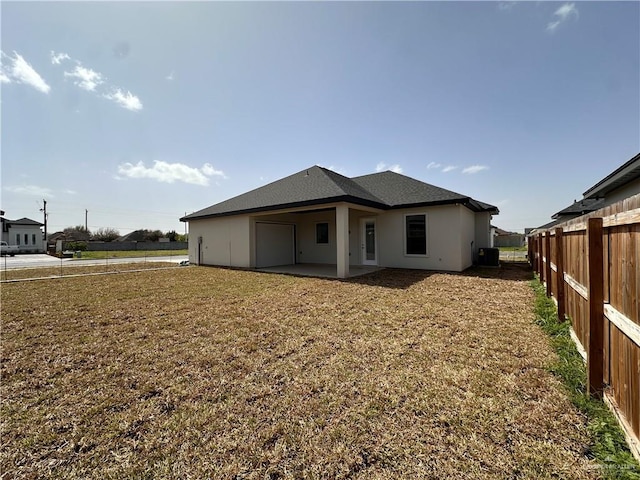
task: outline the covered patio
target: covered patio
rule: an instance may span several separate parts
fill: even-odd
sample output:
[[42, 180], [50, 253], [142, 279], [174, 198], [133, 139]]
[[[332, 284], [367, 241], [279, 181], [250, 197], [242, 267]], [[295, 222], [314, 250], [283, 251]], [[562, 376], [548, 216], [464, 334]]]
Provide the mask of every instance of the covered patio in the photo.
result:
[[[297, 264], [259, 268], [255, 270], [260, 272], [284, 274], [289, 275], [322, 278], [345, 278], [338, 275], [337, 264], [325, 264], [301, 263]], [[385, 267], [360, 265], [351, 265], [348, 274], [347, 278], [351, 278], [360, 276], [375, 272], [383, 269]]]

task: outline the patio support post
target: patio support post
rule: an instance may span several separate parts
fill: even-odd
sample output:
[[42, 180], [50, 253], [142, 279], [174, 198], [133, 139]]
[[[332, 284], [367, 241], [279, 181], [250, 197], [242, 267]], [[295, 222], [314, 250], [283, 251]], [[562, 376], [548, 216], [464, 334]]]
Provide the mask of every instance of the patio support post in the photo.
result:
[[337, 259], [337, 278], [347, 278], [349, 275], [349, 209], [347, 205], [338, 205], [336, 208], [336, 233]]

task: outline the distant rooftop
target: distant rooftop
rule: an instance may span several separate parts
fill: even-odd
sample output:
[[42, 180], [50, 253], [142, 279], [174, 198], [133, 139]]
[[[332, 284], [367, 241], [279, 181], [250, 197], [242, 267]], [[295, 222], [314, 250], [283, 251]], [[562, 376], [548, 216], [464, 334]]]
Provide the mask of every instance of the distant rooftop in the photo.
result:
[[572, 216], [573, 217], [583, 215], [594, 211], [599, 209], [603, 207], [605, 202], [601, 197], [600, 199], [584, 199], [576, 201], [571, 205], [553, 215], [552, 218], [556, 219], [560, 217]]

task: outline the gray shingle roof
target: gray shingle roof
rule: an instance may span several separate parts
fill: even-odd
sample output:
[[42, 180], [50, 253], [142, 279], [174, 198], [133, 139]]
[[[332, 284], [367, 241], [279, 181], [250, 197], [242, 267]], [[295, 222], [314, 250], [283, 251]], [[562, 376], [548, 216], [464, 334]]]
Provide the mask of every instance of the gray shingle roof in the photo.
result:
[[457, 202], [461, 203], [469, 199], [469, 197], [438, 187], [425, 183], [403, 175], [389, 171], [352, 178], [357, 183], [367, 190], [373, 193], [390, 207], [396, 207], [419, 204], [445, 202], [449, 203], [453, 202]]
[[474, 211], [489, 211], [497, 213], [496, 207], [476, 201], [468, 197], [390, 171], [353, 178], [349, 178], [327, 169], [318, 166], [314, 166], [289, 176], [183, 217], [182, 221], [202, 218], [231, 215], [315, 205], [319, 205], [341, 201], [383, 209], [453, 203], [462, 203]]
[[5, 219], [6, 222], [13, 225], [26, 225], [43, 226], [44, 224], [28, 218], [24, 217], [23, 218], [16, 220], [11, 220]]
[[558, 212], [551, 217], [554, 219], [561, 217], [571, 216], [573, 217], [583, 215], [594, 211], [599, 209], [603, 207], [605, 202], [604, 199], [583, 199], [573, 203], [573, 204]]

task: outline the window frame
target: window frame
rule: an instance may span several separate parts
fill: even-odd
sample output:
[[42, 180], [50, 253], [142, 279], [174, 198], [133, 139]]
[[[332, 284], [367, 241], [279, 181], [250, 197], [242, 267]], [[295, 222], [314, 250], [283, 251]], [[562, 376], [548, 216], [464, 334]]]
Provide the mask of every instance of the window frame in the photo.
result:
[[[410, 257], [417, 257], [424, 258], [429, 257], [429, 231], [428, 216], [427, 212], [415, 212], [411, 213], [405, 213], [403, 216], [403, 252], [405, 256]], [[408, 217], [413, 217], [416, 216], [424, 216], [424, 239], [425, 253], [408, 253], [408, 227], [407, 223], [408, 221]]]
[[[330, 243], [330, 231], [329, 222], [316, 222], [315, 225], [315, 241], [316, 245], [329, 245]], [[319, 227], [323, 225], [327, 226], [326, 227], [326, 241], [320, 241], [320, 234], [323, 233], [319, 231]]]

